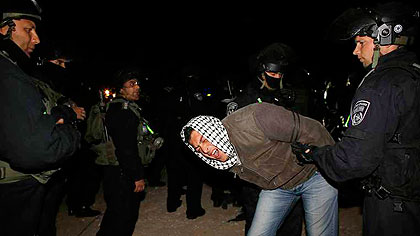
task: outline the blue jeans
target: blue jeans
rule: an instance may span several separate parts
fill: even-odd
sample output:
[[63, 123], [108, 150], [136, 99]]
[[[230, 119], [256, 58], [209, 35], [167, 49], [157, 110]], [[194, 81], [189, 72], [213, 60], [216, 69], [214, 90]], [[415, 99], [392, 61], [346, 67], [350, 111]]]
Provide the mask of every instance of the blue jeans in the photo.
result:
[[279, 188], [272, 190], [262, 190], [259, 196], [257, 207], [248, 236], [269, 236], [276, 235], [276, 231], [283, 222], [285, 218], [296, 202], [301, 197], [303, 201], [303, 205], [305, 213], [305, 228], [308, 236], [333, 236], [338, 235], [338, 191], [328, 183], [317, 171], [309, 180], [289, 190]]

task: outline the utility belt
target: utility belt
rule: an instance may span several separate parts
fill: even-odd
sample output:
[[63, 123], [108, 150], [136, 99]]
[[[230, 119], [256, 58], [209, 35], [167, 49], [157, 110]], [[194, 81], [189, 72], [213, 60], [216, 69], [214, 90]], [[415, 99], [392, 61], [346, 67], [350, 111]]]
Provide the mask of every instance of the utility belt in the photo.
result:
[[1, 161], [0, 162], [0, 184], [12, 183], [15, 182], [30, 178], [31, 176], [30, 174], [26, 174], [13, 170], [7, 162]]
[[382, 200], [389, 198], [396, 198], [401, 199], [407, 201], [420, 201], [420, 198], [416, 198], [408, 196], [404, 196], [393, 194], [393, 192], [382, 184], [381, 183], [381, 178], [378, 176], [373, 176], [361, 181], [361, 188], [364, 193], [369, 196], [373, 195]]
[[393, 211], [396, 212], [403, 212], [404, 210], [404, 202], [406, 199], [394, 196], [391, 191], [382, 186], [380, 177], [376, 176], [375, 177], [371, 177], [362, 181], [361, 184], [361, 188], [363, 192], [364, 190], [365, 195], [370, 196], [376, 197], [381, 200], [384, 200], [389, 198], [392, 199], [393, 207]]
[[5, 184], [12, 183], [31, 178], [31, 177], [36, 179], [36, 180], [42, 184], [46, 184], [51, 177], [55, 172], [59, 170], [59, 169], [54, 170], [50, 170], [35, 174], [25, 174], [18, 171], [12, 169], [8, 163], [3, 161], [0, 161], [0, 184]]
[[371, 177], [361, 182], [361, 188], [364, 193], [369, 196], [374, 195], [380, 199], [381, 200], [383, 200], [391, 196], [392, 196], [391, 191], [390, 191], [383, 186], [382, 186], [380, 182], [381, 182], [379, 177]]

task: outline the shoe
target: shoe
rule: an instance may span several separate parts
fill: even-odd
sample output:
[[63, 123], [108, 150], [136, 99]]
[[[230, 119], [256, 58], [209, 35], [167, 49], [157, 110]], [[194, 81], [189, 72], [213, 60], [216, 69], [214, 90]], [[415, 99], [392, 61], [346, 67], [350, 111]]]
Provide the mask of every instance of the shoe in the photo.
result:
[[246, 217], [245, 212], [242, 212], [235, 217], [235, 218], [228, 220], [228, 222], [237, 221], [242, 221], [246, 220]]
[[[94, 210], [89, 207], [82, 207], [82, 208], [78, 210], [72, 211], [73, 215], [74, 215], [79, 218], [86, 217], [93, 217], [98, 215], [102, 213], [101, 212], [97, 210]], [[69, 211], [70, 213], [70, 210]]]
[[178, 200], [174, 203], [169, 201], [167, 203], [167, 212], [175, 212], [179, 206], [180, 207], [182, 204], [182, 200]]
[[187, 219], [196, 219], [198, 217], [202, 216], [207, 212], [202, 208], [201, 208], [197, 211], [190, 212], [187, 210], [186, 214]]

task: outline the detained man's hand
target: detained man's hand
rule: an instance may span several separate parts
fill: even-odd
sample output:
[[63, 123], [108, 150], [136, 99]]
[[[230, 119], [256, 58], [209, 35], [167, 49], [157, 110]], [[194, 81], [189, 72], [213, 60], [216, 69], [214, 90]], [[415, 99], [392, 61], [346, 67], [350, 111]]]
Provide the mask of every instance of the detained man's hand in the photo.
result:
[[311, 163], [313, 163], [313, 151], [316, 147], [312, 145], [300, 143], [301, 142], [294, 142], [291, 144], [292, 150], [292, 151], [296, 156], [299, 165], [301, 165]]
[[144, 191], [145, 187], [145, 183], [144, 179], [140, 179], [142, 180], [135, 181], [135, 187], [134, 192], [137, 192], [135, 193], [139, 192]]

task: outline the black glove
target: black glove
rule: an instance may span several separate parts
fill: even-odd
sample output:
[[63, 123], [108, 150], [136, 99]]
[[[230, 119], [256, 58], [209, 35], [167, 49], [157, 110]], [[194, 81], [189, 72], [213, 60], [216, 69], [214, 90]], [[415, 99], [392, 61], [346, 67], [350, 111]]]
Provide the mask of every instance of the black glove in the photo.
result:
[[296, 141], [291, 144], [292, 150], [292, 151], [296, 156], [299, 165], [313, 163], [313, 150], [317, 147], [312, 145], [307, 144], [303, 144], [299, 142]]
[[53, 107], [51, 110], [51, 114], [55, 119], [57, 121], [62, 118], [63, 119], [65, 124], [71, 124], [75, 123], [77, 119], [77, 115], [76, 114], [72, 108], [66, 105], [60, 105]]

